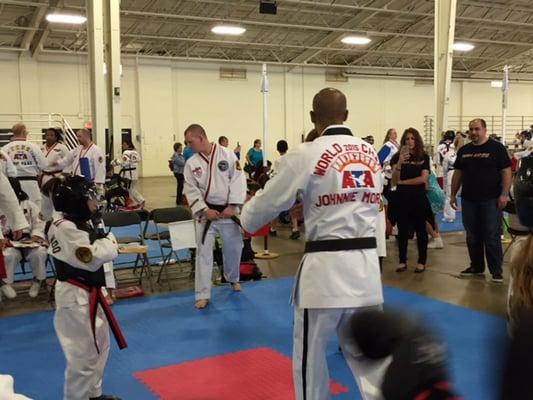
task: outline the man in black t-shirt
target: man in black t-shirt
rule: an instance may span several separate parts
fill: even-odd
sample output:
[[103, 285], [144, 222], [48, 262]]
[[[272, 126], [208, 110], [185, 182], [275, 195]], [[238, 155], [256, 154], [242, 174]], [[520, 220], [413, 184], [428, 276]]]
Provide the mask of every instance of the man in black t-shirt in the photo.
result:
[[461, 272], [462, 276], [484, 275], [486, 255], [488, 267], [492, 275], [492, 282], [503, 283], [502, 270], [503, 255], [500, 238], [501, 232], [502, 214], [501, 210], [507, 205], [509, 192], [511, 184], [511, 161], [504, 146], [500, 143], [489, 138], [487, 134], [486, 123], [483, 119], [473, 119], [469, 125], [469, 132], [471, 143], [464, 146], [458, 151], [454, 167], [450, 203], [453, 208], [457, 208], [456, 195], [462, 184], [462, 201], [463, 221], [466, 231], [466, 239], [471, 262], [470, 267]]

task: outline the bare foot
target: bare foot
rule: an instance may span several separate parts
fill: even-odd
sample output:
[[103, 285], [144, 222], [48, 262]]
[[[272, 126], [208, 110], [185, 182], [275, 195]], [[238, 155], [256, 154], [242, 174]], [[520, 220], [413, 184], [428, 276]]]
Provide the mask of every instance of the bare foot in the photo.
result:
[[207, 299], [201, 299], [196, 301], [195, 306], [198, 309], [202, 309], [206, 308], [209, 303], [209, 300]]
[[241, 290], [241, 286], [239, 282], [235, 282], [237, 283], [232, 283], [231, 285], [234, 292], [240, 292]]

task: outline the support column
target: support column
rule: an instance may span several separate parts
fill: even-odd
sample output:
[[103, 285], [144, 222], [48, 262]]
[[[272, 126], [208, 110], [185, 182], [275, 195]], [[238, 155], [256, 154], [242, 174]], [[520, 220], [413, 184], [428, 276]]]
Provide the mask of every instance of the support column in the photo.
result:
[[[437, 139], [441, 132], [447, 128], [448, 109], [450, 92], [452, 69], [454, 36], [457, 0], [435, 0], [435, 34], [434, 46], [435, 50], [434, 71], [435, 113], [435, 132]], [[435, 139], [433, 145], [437, 144]]]
[[106, 150], [105, 141], [105, 107], [106, 96], [104, 74], [104, 56], [103, 25], [103, 0], [92, 0], [87, 2], [88, 30], [89, 65], [90, 75], [91, 101], [91, 117], [93, 128], [93, 139], [104, 151]]
[[107, 68], [107, 116], [110, 135], [113, 139], [113, 149], [110, 149], [112, 159], [120, 158], [121, 154], [122, 133], [121, 124], [121, 70], [120, 37], [120, 0], [106, 1], [104, 10], [105, 32], [104, 36], [105, 50], [105, 60]]

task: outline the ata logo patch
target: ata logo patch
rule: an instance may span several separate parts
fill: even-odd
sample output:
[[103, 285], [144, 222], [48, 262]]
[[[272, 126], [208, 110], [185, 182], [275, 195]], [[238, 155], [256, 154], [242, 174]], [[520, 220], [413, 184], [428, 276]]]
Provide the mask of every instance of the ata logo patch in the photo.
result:
[[348, 188], [374, 188], [375, 186], [373, 177], [371, 171], [367, 170], [357, 170], [347, 171], [343, 171], [342, 186], [343, 189]]

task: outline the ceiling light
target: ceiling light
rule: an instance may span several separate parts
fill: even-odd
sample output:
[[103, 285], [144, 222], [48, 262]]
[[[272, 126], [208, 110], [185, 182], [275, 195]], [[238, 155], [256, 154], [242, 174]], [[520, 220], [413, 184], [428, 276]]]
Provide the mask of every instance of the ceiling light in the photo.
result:
[[463, 52], [471, 51], [475, 47], [473, 44], [464, 42], [457, 42], [453, 44], [453, 50], [458, 51], [465, 51]]
[[369, 43], [370, 43], [371, 39], [367, 37], [359, 36], [345, 36], [341, 41], [342, 43], [354, 45], [365, 45]]
[[85, 23], [87, 19], [85, 16], [68, 14], [48, 14], [45, 19], [49, 22], [58, 23], [77, 24], [81, 24]]
[[229, 35], [239, 35], [243, 34], [246, 30], [246, 29], [240, 26], [228, 25], [217, 25], [212, 28], [211, 31], [212, 32], [216, 34]]
[[499, 80], [495, 80], [497, 81], [491, 81], [491, 87], [494, 88], [502, 88], [503, 86], [503, 81]]

